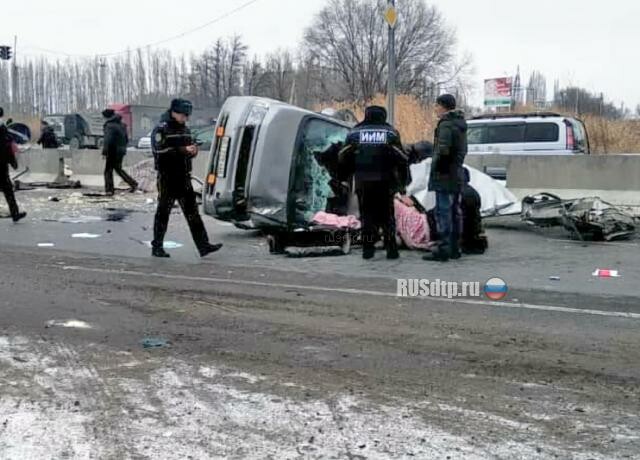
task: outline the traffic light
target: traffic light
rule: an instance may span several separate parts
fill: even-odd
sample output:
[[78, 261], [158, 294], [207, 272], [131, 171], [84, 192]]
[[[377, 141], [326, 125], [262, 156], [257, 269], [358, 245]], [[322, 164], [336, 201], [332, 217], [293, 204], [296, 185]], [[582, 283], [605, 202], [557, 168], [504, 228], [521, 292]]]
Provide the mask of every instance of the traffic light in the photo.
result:
[[0, 59], [5, 60], [10, 60], [12, 57], [12, 48], [9, 46], [0, 46]]

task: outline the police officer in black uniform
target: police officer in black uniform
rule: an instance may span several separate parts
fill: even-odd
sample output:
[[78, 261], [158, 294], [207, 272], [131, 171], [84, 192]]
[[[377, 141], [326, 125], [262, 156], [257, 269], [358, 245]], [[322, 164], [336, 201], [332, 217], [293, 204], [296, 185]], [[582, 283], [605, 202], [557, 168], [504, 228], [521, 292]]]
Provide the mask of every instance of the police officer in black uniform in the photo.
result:
[[360, 215], [362, 223], [363, 259], [372, 259], [375, 254], [375, 245], [382, 229], [388, 259], [397, 259], [399, 255], [396, 239], [396, 230], [393, 199], [396, 193], [404, 191], [408, 177], [408, 168], [407, 157], [402, 147], [399, 132], [387, 123], [387, 111], [383, 107], [371, 106], [366, 109], [364, 121], [355, 127], [348, 135], [346, 145], [339, 154], [339, 162], [342, 173], [347, 175], [354, 174], [356, 190], [359, 200]]
[[177, 199], [187, 220], [194, 241], [202, 258], [222, 248], [222, 244], [210, 244], [207, 233], [199, 213], [194, 192], [191, 181], [192, 159], [198, 154], [198, 148], [195, 144], [186, 123], [192, 112], [192, 105], [189, 101], [182, 99], [174, 99], [169, 110], [162, 116], [159, 124], [152, 133], [152, 145], [158, 177], [157, 181], [159, 193], [157, 210], [154, 225], [154, 239], [152, 243], [152, 256], [166, 258], [170, 256], [163, 250], [163, 242], [167, 230], [170, 214]]

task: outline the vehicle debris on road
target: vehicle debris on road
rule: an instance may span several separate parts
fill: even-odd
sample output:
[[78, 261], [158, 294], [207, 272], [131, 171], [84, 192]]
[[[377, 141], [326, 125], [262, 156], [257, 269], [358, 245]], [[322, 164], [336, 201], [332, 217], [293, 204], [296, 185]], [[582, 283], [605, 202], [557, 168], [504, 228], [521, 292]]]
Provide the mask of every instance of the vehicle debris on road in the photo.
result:
[[594, 277], [604, 278], [621, 277], [621, 276], [618, 270], [602, 269], [596, 269], [596, 270], [593, 274]]
[[56, 327], [67, 328], [88, 329], [92, 329], [92, 326], [86, 322], [78, 320], [51, 320], [46, 322], [45, 327], [46, 328]]
[[528, 196], [523, 201], [521, 219], [527, 223], [540, 227], [550, 227], [561, 226], [570, 232], [571, 236], [588, 241], [613, 241], [632, 238], [635, 234], [637, 226], [636, 219], [618, 207], [604, 201], [597, 197], [564, 200], [555, 195], [543, 192], [537, 195]]
[[170, 342], [167, 340], [162, 338], [148, 337], [149, 338], [145, 338], [141, 341], [141, 345], [146, 349], [153, 348], [164, 348], [169, 346]]
[[84, 233], [75, 233], [77, 234], [72, 234], [72, 238], [85, 239], [95, 239], [100, 237], [103, 236], [98, 234]]

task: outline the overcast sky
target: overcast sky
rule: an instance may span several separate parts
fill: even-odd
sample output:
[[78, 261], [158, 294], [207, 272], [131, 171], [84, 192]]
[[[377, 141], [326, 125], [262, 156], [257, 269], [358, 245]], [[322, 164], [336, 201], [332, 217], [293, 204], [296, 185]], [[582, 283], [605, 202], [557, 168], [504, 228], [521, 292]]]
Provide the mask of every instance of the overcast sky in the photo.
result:
[[[473, 54], [476, 73], [476, 90], [474, 101], [481, 101], [481, 81], [486, 78], [514, 74], [519, 64], [525, 79], [532, 69], [539, 69], [548, 77], [550, 94], [554, 79], [559, 78], [562, 84], [577, 84], [597, 92], [602, 91], [612, 100], [634, 108], [640, 101], [640, 0], [610, 0], [606, 2], [577, 0], [427, 0], [440, 8], [451, 27], [458, 31], [459, 49]], [[155, 42], [198, 26], [243, 4], [248, 0], [179, 0], [171, 7], [169, 0], [61, 0], [46, 2], [39, 0], [22, 0], [18, 2], [3, 2], [0, 41], [12, 45], [14, 33], [18, 35], [18, 52], [32, 55], [42, 53], [39, 49], [49, 49], [72, 54], [89, 54], [114, 52]], [[310, 22], [314, 13], [326, 4], [328, 0], [258, 0], [256, 3], [208, 28], [161, 46], [176, 51], [200, 51], [219, 36], [241, 34], [253, 52], [261, 54], [277, 48], [295, 48], [299, 43], [304, 29]]]

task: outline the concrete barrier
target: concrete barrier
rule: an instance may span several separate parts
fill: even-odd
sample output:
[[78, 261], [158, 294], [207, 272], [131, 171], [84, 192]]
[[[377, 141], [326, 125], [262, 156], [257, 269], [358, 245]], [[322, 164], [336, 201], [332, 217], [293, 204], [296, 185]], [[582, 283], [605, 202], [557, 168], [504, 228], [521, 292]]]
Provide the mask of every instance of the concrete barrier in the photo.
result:
[[481, 171], [485, 172], [487, 168], [496, 168], [501, 167], [506, 169], [508, 166], [512, 157], [507, 155], [489, 154], [490, 155], [470, 154], [465, 158], [465, 163], [472, 167]]
[[[100, 151], [94, 150], [69, 150], [66, 155], [69, 157], [68, 165], [73, 173], [71, 179], [75, 181], [80, 181], [83, 186], [92, 187], [104, 187], [104, 175], [105, 161]], [[137, 150], [129, 150], [123, 161], [123, 167], [128, 168], [153, 157], [151, 151]], [[193, 176], [203, 181], [206, 168], [208, 161], [208, 153], [202, 151], [193, 162]], [[117, 188], [124, 186], [117, 174], [114, 174], [114, 180]]]
[[133, 166], [145, 160], [153, 158], [153, 153], [149, 150], [137, 150], [129, 149], [124, 159], [123, 163], [124, 167], [128, 167]]
[[519, 155], [468, 155], [465, 163], [482, 171], [493, 170], [503, 168], [506, 173], [507, 187], [519, 198], [544, 191], [555, 194], [565, 199], [597, 196], [616, 205], [640, 206], [640, 155], [557, 155], [553, 156]]
[[94, 187], [104, 187], [104, 176], [105, 160], [100, 151], [96, 150], [86, 150], [69, 150], [71, 157], [68, 165], [72, 172], [71, 180], [80, 181], [83, 186]]
[[589, 156], [581, 155], [579, 156], [550, 156], [546, 157], [524, 156], [512, 156], [507, 169], [508, 179], [508, 186], [515, 188], [541, 188], [605, 190], [634, 191], [640, 192], [640, 156], [620, 155], [607, 155]]
[[63, 150], [47, 149], [43, 150], [37, 149], [32, 149], [18, 154], [18, 171], [11, 176], [14, 176], [21, 171], [28, 170], [25, 174], [21, 175], [16, 179], [23, 183], [42, 183], [59, 182], [64, 180], [64, 167]]

